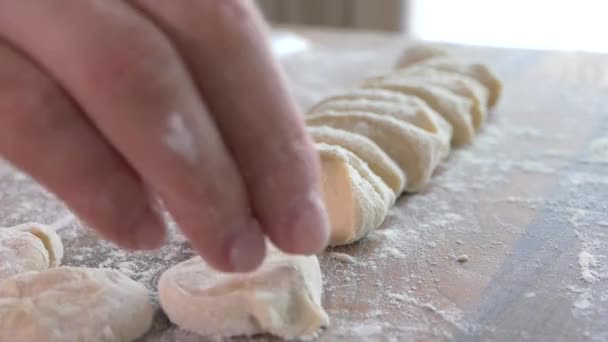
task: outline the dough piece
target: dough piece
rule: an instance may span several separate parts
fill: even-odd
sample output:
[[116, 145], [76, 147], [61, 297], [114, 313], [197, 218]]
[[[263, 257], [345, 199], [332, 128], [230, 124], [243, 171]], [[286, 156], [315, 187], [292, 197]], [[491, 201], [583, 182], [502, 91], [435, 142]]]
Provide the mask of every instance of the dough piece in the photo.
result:
[[246, 274], [230, 274], [218, 272], [209, 267], [199, 256], [173, 266], [162, 274], [158, 286], [161, 306], [172, 322], [184, 329], [204, 335], [215, 335], [230, 336], [269, 333], [288, 339], [299, 337], [313, 336], [320, 328], [329, 324], [329, 319], [321, 306], [322, 282], [320, 267], [316, 256], [299, 256], [285, 254], [270, 246], [266, 259], [257, 271]]
[[[356, 111], [357, 112], [370, 112], [376, 114], [392, 117], [396, 119], [415, 126], [437, 135], [442, 142], [444, 158], [449, 154], [452, 135], [452, 128], [450, 124], [421, 100], [418, 97], [394, 93], [397, 97], [393, 100], [369, 99], [364, 98], [342, 99], [337, 99], [326, 102], [311, 113], [327, 111], [340, 112]], [[375, 91], [375, 89], [369, 89], [368, 90]]]
[[474, 137], [474, 128], [471, 114], [473, 110], [473, 104], [471, 100], [457, 95], [445, 89], [427, 83], [414, 80], [410, 81], [406, 80], [372, 79], [364, 82], [363, 88], [376, 88], [392, 90], [408, 95], [416, 96], [424, 101], [452, 125], [453, 129], [452, 143], [457, 146], [471, 143]]
[[49, 255], [41, 240], [29, 232], [18, 231], [7, 228], [0, 228], [0, 282], [5, 279], [17, 274], [25, 272], [43, 270], [49, 268]]
[[482, 125], [487, 117], [488, 91], [483, 85], [473, 78], [456, 73], [436, 69], [426, 66], [419, 66], [415, 66], [395, 71], [383, 77], [388, 80], [411, 80], [436, 86], [446, 89], [455, 94], [469, 99], [474, 104], [471, 113], [474, 127], [478, 130]]
[[331, 231], [330, 242], [331, 246], [349, 244], [360, 239], [368, 233], [380, 226], [386, 216], [388, 208], [385, 201], [371, 183], [359, 173], [356, 168], [349, 164], [349, 159], [345, 151], [337, 146], [333, 146], [317, 144], [317, 148], [321, 162], [322, 187], [325, 205], [329, 218]]
[[450, 54], [446, 49], [431, 45], [427, 44], [419, 44], [410, 47], [406, 49], [400, 57], [397, 63], [397, 68], [403, 68], [423, 61], [434, 57], [443, 56], [449, 56]]
[[39, 223], [25, 223], [9, 229], [28, 232], [39, 238], [44, 245], [48, 252], [49, 258], [49, 267], [55, 267], [59, 266], [64, 254], [64, 248], [61, 239], [53, 228]]
[[150, 327], [154, 311], [148, 299], [148, 292], [145, 287], [117, 271], [71, 267], [58, 267], [39, 272], [30, 272], [19, 274], [0, 282], [0, 341], [24, 341], [69, 342], [91, 341], [102, 342], [131, 341], [143, 335]]
[[393, 190], [395, 196], [399, 196], [404, 189], [406, 180], [403, 172], [395, 162], [379, 147], [373, 142], [364, 136], [354, 133], [329, 127], [308, 127], [308, 131], [315, 142], [339, 146], [352, 152], [364, 161], [371, 171], [382, 179], [386, 185]]
[[325, 112], [307, 117], [307, 124], [317, 126], [327, 126], [360, 134], [366, 136], [381, 148], [396, 162], [406, 175], [407, 181], [405, 190], [409, 192], [414, 192], [418, 191], [427, 184], [430, 177], [443, 155], [442, 143], [438, 137], [414, 126], [404, 123], [393, 118], [365, 112]]
[[[434, 56], [431, 58], [425, 59], [419, 62], [416, 66], [426, 66], [441, 70], [452, 72], [472, 77], [485, 86], [489, 92], [488, 107], [493, 108], [499, 100], [502, 90], [502, 84], [496, 75], [484, 64], [453, 56]], [[411, 64], [399, 64], [397, 68], [403, 68]]]

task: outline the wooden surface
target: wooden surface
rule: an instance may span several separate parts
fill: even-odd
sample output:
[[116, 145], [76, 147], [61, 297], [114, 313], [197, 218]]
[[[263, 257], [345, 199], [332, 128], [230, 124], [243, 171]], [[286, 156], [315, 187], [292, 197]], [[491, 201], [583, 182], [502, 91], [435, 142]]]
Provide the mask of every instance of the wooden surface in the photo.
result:
[[[320, 337], [324, 341], [488, 340], [608, 341], [608, 56], [586, 54], [456, 47], [459, 54], [484, 61], [495, 69], [505, 83], [504, 96], [474, 144], [454, 152], [440, 167], [424, 193], [402, 197], [379, 231], [357, 244], [320, 255], [325, 281], [324, 303], [333, 323]], [[172, 226], [171, 241], [157, 253], [127, 253], [99, 240], [71, 218], [62, 205], [21, 174], [4, 164], [0, 165], [0, 227], [32, 220], [56, 224], [66, 244], [66, 264], [117, 268], [146, 284], [152, 291], [161, 270], [192, 255], [183, 236]], [[361, 33], [357, 34], [299, 31], [313, 42], [312, 49], [283, 59], [295, 95], [304, 108], [331, 93], [355, 84], [359, 79], [389, 69], [406, 42], [397, 37]], [[161, 312], [145, 341], [208, 341], [170, 326]], [[469, 262], [461, 263], [455, 259], [466, 254]], [[354, 258], [349, 261], [335, 252], [348, 254]]]

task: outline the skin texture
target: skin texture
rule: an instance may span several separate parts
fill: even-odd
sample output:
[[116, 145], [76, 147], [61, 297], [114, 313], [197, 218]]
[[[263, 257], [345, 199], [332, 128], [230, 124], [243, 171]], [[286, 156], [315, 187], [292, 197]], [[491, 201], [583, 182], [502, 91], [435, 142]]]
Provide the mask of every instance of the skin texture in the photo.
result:
[[319, 188], [319, 162], [298, 110], [286, 88], [284, 79], [268, 48], [265, 23], [250, 0], [133, 0], [129, 1], [73, 0], [42, 2], [35, 0], [7, 0], [0, 3], [0, 154], [58, 195], [81, 217], [107, 238], [127, 248], [146, 249], [158, 247], [163, 241], [165, 228], [151, 198], [159, 198], [189, 238], [193, 246], [210, 265], [222, 271], [250, 271], [260, 264], [265, 254], [264, 236], [268, 236], [278, 247], [289, 253], [310, 254], [322, 251], [328, 240], [327, 220]]

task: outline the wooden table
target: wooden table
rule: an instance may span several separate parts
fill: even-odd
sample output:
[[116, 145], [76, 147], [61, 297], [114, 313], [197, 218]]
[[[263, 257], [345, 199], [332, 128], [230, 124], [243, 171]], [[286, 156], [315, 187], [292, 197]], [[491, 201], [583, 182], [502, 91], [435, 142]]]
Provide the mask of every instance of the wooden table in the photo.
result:
[[[505, 83], [504, 97], [473, 145], [454, 152], [439, 168], [430, 184], [422, 193], [401, 198], [381, 229], [355, 245], [333, 250], [320, 256], [325, 279], [324, 304], [332, 320], [332, 326], [320, 336], [323, 341], [487, 340], [608, 341], [608, 56], [575, 53], [455, 47], [462, 55], [480, 59], [493, 67]], [[100, 240], [71, 217], [62, 205], [29, 179], [6, 164], [0, 164], [0, 226], [7, 226], [31, 220], [55, 224], [67, 245], [65, 264], [117, 268], [154, 290], [159, 274], [171, 265], [192, 255], [184, 237], [172, 226], [170, 242], [157, 253], [128, 253]], [[295, 95], [304, 108], [331, 93], [355, 84], [359, 79], [389, 69], [406, 42], [399, 37], [364, 33], [349, 33], [296, 30], [314, 44], [310, 50], [283, 58]], [[205, 341], [209, 340], [175, 329], [159, 311], [154, 327], [143, 341]], [[468, 262], [456, 261], [462, 255], [468, 256]], [[338, 253], [350, 254], [351, 260]]]

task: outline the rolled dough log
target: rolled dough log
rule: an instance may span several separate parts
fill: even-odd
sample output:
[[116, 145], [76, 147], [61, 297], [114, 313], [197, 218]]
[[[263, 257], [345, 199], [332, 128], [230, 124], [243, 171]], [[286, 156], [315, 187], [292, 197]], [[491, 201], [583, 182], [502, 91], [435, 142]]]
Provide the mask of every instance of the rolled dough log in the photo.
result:
[[322, 280], [319, 264], [316, 256], [299, 256], [285, 254], [270, 246], [267, 258], [258, 270], [247, 274], [229, 274], [218, 272], [210, 268], [199, 256], [173, 266], [162, 274], [158, 286], [161, 306], [173, 322], [184, 329], [204, 335], [215, 335], [230, 336], [269, 333], [288, 339], [315, 335], [321, 327], [328, 325], [329, 319], [321, 306]]
[[428, 132], [390, 117], [364, 112], [324, 112], [307, 117], [307, 124], [313, 126], [327, 126], [352, 132], [366, 136], [381, 148], [396, 162], [406, 175], [407, 180], [405, 190], [409, 192], [415, 192], [421, 189], [428, 181], [435, 168], [442, 158], [443, 150], [441, 140], [436, 136]]
[[446, 89], [457, 95], [467, 98], [473, 102], [472, 117], [474, 128], [479, 131], [487, 116], [489, 96], [488, 91], [484, 86], [475, 79], [467, 76], [452, 72], [435, 69], [431, 67], [415, 65], [414, 66], [398, 70], [382, 77], [388, 80], [412, 80], [426, 83]]
[[371, 79], [363, 82], [362, 88], [376, 88], [392, 90], [408, 95], [416, 96], [423, 100], [433, 109], [451, 124], [453, 128], [453, 134], [452, 143], [457, 146], [471, 143], [474, 137], [475, 132], [472, 117], [474, 103], [467, 98], [460, 96], [440, 87], [422, 81], [412, 80]]
[[30, 222], [16, 226], [10, 229], [31, 233], [32, 234], [39, 238], [44, 245], [49, 255], [49, 267], [55, 267], [59, 266], [64, 254], [64, 247], [61, 239], [54, 229], [48, 226], [42, 224]]
[[[322, 113], [323, 111], [346, 112], [352, 111], [359, 112], [368, 112], [380, 115], [389, 116], [401, 121], [408, 123], [437, 135], [441, 141], [444, 149], [443, 156], [448, 156], [450, 149], [450, 144], [452, 137], [452, 128], [450, 124], [432, 109], [423, 101], [416, 97], [394, 92], [387, 96], [380, 95], [376, 98], [355, 97], [342, 99], [338, 98], [328, 101], [317, 107], [309, 114]], [[364, 89], [369, 92], [378, 92], [382, 93], [387, 91], [376, 89]]]
[[78, 341], [98, 341], [102, 342], [131, 341], [139, 337], [147, 331], [151, 324], [154, 311], [148, 299], [148, 292], [145, 287], [117, 271], [109, 270], [69, 267], [60, 267], [37, 272], [22, 273], [0, 282], [0, 341], [36, 341], [55, 342]]
[[310, 126], [307, 130], [315, 142], [339, 146], [352, 152], [368, 165], [371, 171], [380, 177], [393, 191], [395, 196], [399, 196], [402, 192], [405, 186], [405, 175], [396, 163], [379, 147], [372, 141], [361, 135], [354, 133], [329, 127], [322, 127]]
[[25, 272], [43, 270], [49, 268], [49, 253], [40, 239], [28, 232], [18, 231], [3, 227], [0, 231], [0, 282], [5, 279], [17, 274]]

